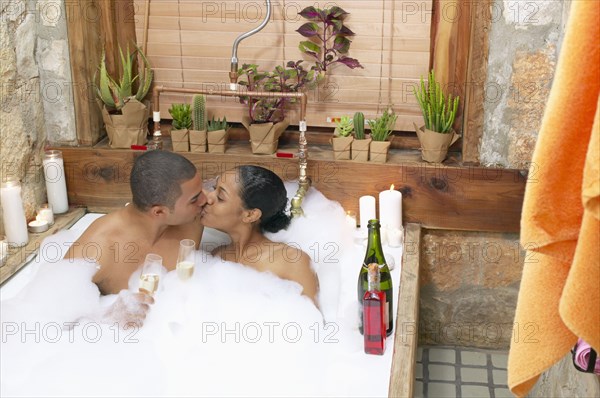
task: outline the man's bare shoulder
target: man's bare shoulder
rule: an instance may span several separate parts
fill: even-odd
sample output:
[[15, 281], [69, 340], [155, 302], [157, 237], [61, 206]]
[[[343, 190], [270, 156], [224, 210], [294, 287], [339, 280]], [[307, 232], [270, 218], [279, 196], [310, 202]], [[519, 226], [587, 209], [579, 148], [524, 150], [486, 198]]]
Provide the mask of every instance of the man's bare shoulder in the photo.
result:
[[124, 224], [122, 215], [118, 214], [123, 210], [119, 210], [102, 216], [92, 222], [88, 227], [72, 245], [66, 253], [65, 258], [78, 258], [83, 256], [83, 252], [90, 244], [102, 248], [107, 246], [116, 239], [122, 233]]

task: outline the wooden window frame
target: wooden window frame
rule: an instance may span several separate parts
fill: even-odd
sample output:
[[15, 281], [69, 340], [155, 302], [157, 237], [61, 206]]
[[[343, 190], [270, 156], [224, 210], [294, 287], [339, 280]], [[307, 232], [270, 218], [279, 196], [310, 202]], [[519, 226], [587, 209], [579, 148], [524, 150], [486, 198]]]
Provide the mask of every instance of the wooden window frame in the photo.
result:
[[[484, 87], [487, 75], [487, 64], [489, 49], [488, 40], [491, 22], [489, 12], [492, 0], [434, 0], [432, 12], [430, 65], [444, 84], [454, 87], [454, 92], [462, 97], [462, 104], [454, 127], [462, 133], [462, 139], [457, 144], [462, 151], [462, 163], [468, 165], [479, 164], [479, 144], [483, 130], [484, 110]], [[103, 138], [103, 123], [93, 88], [93, 79], [104, 48], [109, 70], [114, 67], [119, 44], [125, 45], [135, 39], [135, 24], [133, 18], [123, 18], [134, 10], [133, 0], [80, 0], [66, 8], [70, 57], [74, 87], [82, 88], [82, 94], [74, 96], [74, 102], [78, 143], [82, 146], [93, 146]], [[91, 8], [97, 9], [99, 18], [89, 18]], [[415, 142], [409, 136], [405, 141]]]

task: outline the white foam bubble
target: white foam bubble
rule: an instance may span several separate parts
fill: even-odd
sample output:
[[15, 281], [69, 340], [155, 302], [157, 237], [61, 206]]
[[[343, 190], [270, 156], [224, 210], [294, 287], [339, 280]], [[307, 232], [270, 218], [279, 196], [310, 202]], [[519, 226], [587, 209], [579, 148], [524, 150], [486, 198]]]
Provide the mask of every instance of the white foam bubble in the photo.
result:
[[[268, 235], [271, 239], [299, 247], [310, 256], [320, 281], [319, 309], [304, 295], [300, 284], [214, 257], [203, 251], [199, 252], [194, 273], [191, 279], [182, 282], [174, 271], [163, 276], [143, 328], [127, 330], [87, 319], [64, 334], [58, 342], [53, 343], [44, 338], [34, 343], [19, 330], [2, 341], [0, 390], [2, 395], [31, 396], [315, 396], [369, 396], [386, 394], [391, 348], [381, 357], [364, 356], [362, 337], [357, 330], [356, 279], [364, 251], [353, 245], [353, 234], [345, 222], [345, 213], [338, 203], [328, 200], [312, 188], [302, 204], [307, 217], [294, 219], [288, 230]], [[6, 303], [14, 308], [7, 315], [1, 314], [3, 323], [26, 319], [47, 324], [89, 314], [90, 310], [105, 308], [114, 301], [115, 295], [100, 299], [91, 280], [93, 272], [90, 264], [59, 263], [39, 265], [37, 274], [24, 290]], [[204, 246], [228, 240], [223, 235], [207, 229], [203, 241]], [[296, 184], [287, 184], [289, 196], [294, 195]], [[134, 279], [139, 275], [132, 275], [131, 290], [138, 291]], [[60, 243], [73, 236], [58, 236], [55, 242]]]

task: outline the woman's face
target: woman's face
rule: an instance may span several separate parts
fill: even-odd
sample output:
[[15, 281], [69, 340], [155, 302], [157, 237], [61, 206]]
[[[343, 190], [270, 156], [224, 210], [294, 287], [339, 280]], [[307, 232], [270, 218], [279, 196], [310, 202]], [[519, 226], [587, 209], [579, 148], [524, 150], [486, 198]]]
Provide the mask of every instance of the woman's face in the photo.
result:
[[201, 213], [202, 222], [204, 226], [220, 230], [226, 232], [233, 230], [243, 222], [244, 216], [247, 212], [243, 207], [241, 198], [239, 195], [238, 173], [234, 171], [229, 171], [222, 174], [218, 177], [215, 189], [211, 192], [206, 192], [207, 201], [206, 205]]

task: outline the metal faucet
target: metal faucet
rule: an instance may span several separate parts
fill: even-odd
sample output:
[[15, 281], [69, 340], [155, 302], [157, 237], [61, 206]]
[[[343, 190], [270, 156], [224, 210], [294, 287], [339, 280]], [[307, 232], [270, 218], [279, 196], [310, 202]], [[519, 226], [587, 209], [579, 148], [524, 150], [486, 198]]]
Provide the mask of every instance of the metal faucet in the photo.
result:
[[267, 14], [261, 24], [252, 30], [242, 34], [236, 38], [233, 44], [231, 62], [231, 66], [229, 74], [230, 80], [230, 88], [233, 92], [237, 89], [238, 71], [238, 60], [237, 55], [238, 47], [241, 41], [259, 32], [266, 26], [270, 19], [272, 12], [271, 0], [265, 0], [267, 10]]

